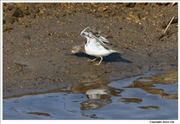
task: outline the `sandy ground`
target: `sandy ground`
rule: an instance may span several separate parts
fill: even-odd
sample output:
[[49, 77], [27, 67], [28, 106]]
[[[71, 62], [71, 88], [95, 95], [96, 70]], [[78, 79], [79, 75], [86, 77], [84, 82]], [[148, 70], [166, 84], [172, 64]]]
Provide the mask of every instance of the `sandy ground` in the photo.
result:
[[[178, 4], [150, 4], [152, 3], [144, 4], [99, 3], [76, 3], [70, 4], [62, 3], [42, 3], [38, 4], [28, 3], [3, 3], [3, 94], [4, 97], [35, 92], [46, 91], [56, 88], [63, 88], [79, 82], [83, 83], [98, 82], [104, 83], [129, 77], [142, 74], [149, 71], [163, 68], [172, 65], [177, 65], [178, 53]], [[80, 32], [88, 26], [93, 29], [99, 30], [108, 36], [110, 41], [116, 46], [116, 48], [125, 52], [124, 54], [112, 54], [104, 58], [103, 62], [99, 66], [93, 65], [99, 61], [94, 62], [88, 62], [87, 59], [93, 59], [94, 57], [83, 54], [79, 54], [75, 55], [71, 54], [71, 50], [72, 46], [84, 43], [86, 39], [80, 36]], [[174, 18], [164, 35], [163, 32], [173, 16]]]

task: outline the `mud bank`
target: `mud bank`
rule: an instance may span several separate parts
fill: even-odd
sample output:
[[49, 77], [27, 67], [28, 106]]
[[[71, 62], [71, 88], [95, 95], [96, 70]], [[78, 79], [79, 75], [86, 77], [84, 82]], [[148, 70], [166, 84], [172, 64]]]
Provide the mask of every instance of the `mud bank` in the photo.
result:
[[[3, 96], [6, 97], [21, 94], [26, 94], [36, 92], [48, 91], [57, 88], [65, 88], [73, 84], [81, 82], [82, 83], [97, 82], [104, 83], [133, 76], [142, 74], [151, 70], [161, 69], [170, 65], [177, 65], [178, 51], [178, 25], [177, 21], [178, 15], [178, 4], [164, 4], [132, 4], [110, 3], [106, 4], [102, 3], [85, 3], [87, 4], [79, 3], [68, 4], [54, 3], [42, 3], [38, 4], [28, 3], [3, 3], [3, 92]], [[86, 60], [94, 58], [85, 54], [72, 55], [70, 51], [73, 46], [87, 41], [79, 35], [82, 30], [88, 26], [95, 29], [101, 30], [104, 34], [108, 35], [109, 39], [115, 46], [126, 53], [122, 55], [115, 54], [105, 57], [101, 65], [97, 66], [93, 63]], [[164, 35], [162, 34], [172, 17], [175, 18]]]

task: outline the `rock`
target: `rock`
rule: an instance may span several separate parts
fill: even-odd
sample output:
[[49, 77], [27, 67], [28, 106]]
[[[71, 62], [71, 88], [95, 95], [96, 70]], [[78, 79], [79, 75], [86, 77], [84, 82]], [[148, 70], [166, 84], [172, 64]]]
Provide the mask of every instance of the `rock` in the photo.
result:
[[17, 7], [11, 10], [11, 15], [17, 18], [20, 17], [24, 17], [24, 15], [22, 11], [18, 8]]
[[15, 22], [15, 18], [7, 16], [6, 16], [3, 21], [4, 24], [13, 24]]
[[137, 3], [125, 3], [126, 7], [133, 8], [136, 4]]

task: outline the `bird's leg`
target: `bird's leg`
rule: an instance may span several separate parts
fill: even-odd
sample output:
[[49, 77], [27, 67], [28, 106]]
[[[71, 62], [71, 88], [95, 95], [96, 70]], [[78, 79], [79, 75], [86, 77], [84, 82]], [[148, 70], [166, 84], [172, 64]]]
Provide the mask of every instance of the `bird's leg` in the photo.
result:
[[101, 57], [100, 55], [100, 59], [99, 63], [95, 64], [96, 65], [100, 65], [103, 59], [102, 55]]
[[96, 58], [92, 60], [87, 60], [90, 61], [94, 61], [98, 58]]

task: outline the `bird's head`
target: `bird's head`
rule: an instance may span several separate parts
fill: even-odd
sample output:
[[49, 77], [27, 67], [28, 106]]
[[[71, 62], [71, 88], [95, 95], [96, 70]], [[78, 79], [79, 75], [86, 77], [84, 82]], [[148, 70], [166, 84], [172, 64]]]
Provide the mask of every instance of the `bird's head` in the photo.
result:
[[71, 52], [72, 53], [74, 54], [84, 52], [83, 47], [85, 45], [79, 45], [72, 47]]

